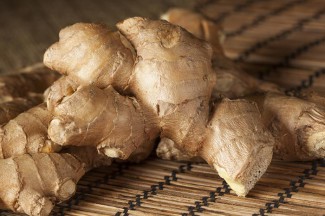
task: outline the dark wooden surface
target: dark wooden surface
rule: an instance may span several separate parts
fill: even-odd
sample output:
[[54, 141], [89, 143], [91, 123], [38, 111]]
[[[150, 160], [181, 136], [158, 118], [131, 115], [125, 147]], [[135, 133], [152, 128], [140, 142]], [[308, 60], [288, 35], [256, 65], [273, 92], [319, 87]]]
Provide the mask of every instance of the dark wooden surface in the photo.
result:
[[155, 18], [172, 6], [190, 7], [194, 4], [195, 0], [93, 0], [20, 0], [0, 0], [0, 73], [6, 72], [42, 61], [43, 54], [47, 47], [58, 39], [58, 33], [60, 29], [68, 25], [78, 22], [97, 22], [104, 23], [113, 27], [116, 22], [131, 16], [141, 16]]

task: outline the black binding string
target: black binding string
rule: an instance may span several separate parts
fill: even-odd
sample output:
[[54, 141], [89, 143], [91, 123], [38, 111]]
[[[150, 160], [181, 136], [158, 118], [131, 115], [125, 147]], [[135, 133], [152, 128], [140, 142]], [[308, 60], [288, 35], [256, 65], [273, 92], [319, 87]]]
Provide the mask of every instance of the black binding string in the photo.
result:
[[312, 74], [308, 76], [308, 78], [302, 80], [298, 86], [291, 88], [286, 89], [285, 92], [286, 95], [295, 96], [299, 97], [302, 90], [310, 88], [314, 84], [315, 80], [316, 79], [320, 77], [321, 75], [325, 75], [325, 68], [321, 68], [316, 70], [312, 73]]
[[241, 35], [243, 33], [246, 31], [259, 25], [266, 21], [268, 19], [275, 16], [280, 14], [286, 11], [299, 4], [306, 2], [306, 0], [297, 0], [285, 4], [265, 14], [260, 15], [254, 18], [250, 23], [242, 25], [237, 29], [231, 32], [225, 32], [226, 38], [229, 38]]
[[308, 179], [313, 179], [317, 174], [319, 170], [317, 169], [319, 166], [324, 167], [325, 165], [325, 159], [321, 159], [323, 160], [315, 160], [313, 161], [310, 169], [305, 169], [302, 173], [302, 175], [297, 177], [296, 180], [292, 180], [289, 182], [289, 186], [288, 188], [284, 188], [283, 191], [277, 194], [278, 198], [269, 202], [265, 203], [265, 208], [260, 208], [257, 213], [252, 214], [252, 216], [264, 216], [268, 213], [272, 213], [273, 210], [279, 208], [281, 204], [282, 205], [288, 203], [287, 200], [291, 198], [294, 195], [293, 192], [297, 193], [301, 189], [306, 185], [305, 180]]
[[[300, 30], [307, 24], [316, 19], [319, 19], [325, 12], [325, 8], [322, 8], [309, 17], [301, 19], [293, 26], [277, 34], [256, 43], [251, 47], [246, 50], [239, 55], [235, 62], [241, 62], [245, 60], [252, 54], [258, 50], [266, 46], [272, 42], [283, 39], [289, 35], [295, 32]], [[283, 60], [278, 63], [259, 73], [259, 78], [263, 80], [267, 76], [273, 72], [277, 71], [281, 67], [289, 66], [290, 62], [302, 54], [306, 52], [311, 48], [320, 44], [324, 42], [324, 38], [321, 38], [314, 41], [305, 44], [283, 58]], [[310, 88], [313, 84], [315, 79], [319, 77], [324, 74], [324, 69], [320, 68], [311, 75], [309, 75], [307, 79], [302, 80], [299, 85], [293, 88], [286, 89], [285, 93], [288, 95], [297, 95], [303, 89]], [[276, 9], [265, 15], [258, 16], [253, 20], [264, 20], [270, 16], [274, 16], [285, 11], [298, 4], [305, 2], [305, 0], [290, 2]], [[230, 15], [230, 12], [223, 12], [229, 15], [221, 15], [217, 19], [212, 19], [208, 17], [202, 12], [202, 8], [206, 7], [214, 2], [210, 0], [203, 4], [197, 6], [196, 11], [201, 13], [206, 18], [218, 24], [218, 19], [223, 20]], [[231, 11], [237, 12], [244, 9], [256, 1], [249, 1], [236, 5]], [[234, 31], [240, 32], [238, 31], [242, 28], [246, 29], [247, 27], [242, 27]], [[262, 21], [256, 21], [257, 25]], [[250, 25], [249, 29], [250, 28], [256, 25]]]
[[256, 43], [252, 46], [241, 53], [235, 60], [235, 62], [242, 62], [246, 60], [250, 55], [261, 49], [265, 47], [271, 43], [279, 40], [284, 39], [291, 34], [302, 30], [304, 26], [315, 20], [320, 18], [321, 16], [325, 14], [325, 10], [323, 7], [322, 9], [318, 11], [311, 16], [301, 19], [295, 24], [287, 29], [282, 31], [279, 33], [275, 35], [273, 35]]
[[259, 72], [259, 78], [263, 80], [269, 75], [274, 72], [275, 72], [279, 69], [285, 67], [290, 66], [291, 61], [297, 58], [308, 51], [312, 48], [317, 46], [325, 42], [325, 36], [322, 37], [317, 39], [309, 42], [297, 48], [292, 52], [285, 56], [281, 61], [274, 65], [273, 65], [265, 70]]
[[115, 216], [116, 215], [121, 215], [125, 216], [129, 215], [128, 211], [131, 210], [135, 210], [136, 207], [140, 207], [142, 203], [142, 200], [148, 199], [150, 197], [157, 195], [158, 191], [163, 190], [165, 186], [166, 185], [170, 185], [173, 181], [177, 181], [177, 174], [186, 172], [191, 171], [192, 167], [192, 163], [188, 162], [190, 163], [179, 165], [178, 169], [172, 170], [171, 174], [168, 176], [164, 176], [164, 181], [158, 182], [155, 184], [151, 185], [149, 190], [145, 190], [142, 194], [138, 194], [136, 195], [135, 200], [132, 200], [128, 201], [128, 206], [123, 208], [125, 210], [122, 212], [116, 212]]
[[180, 215], [185, 216], [194, 216], [196, 212], [201, 213], [205, 210], [204, 206], [208, 206], [211, 202], [215, 203], [216, 202], [218, 197], [221, 197], [225, 195], [226, 194], [230, 194], [231, 189], [230, 188], [226, 181], [223, 181], [222, 184], [224, 186], [220, 187], [217, 187], [215, 191], [211, 191], [209, 192], [209, 196], [204, 196], [199, 200], [194, 202], [194, 206], [190, 206], [188, 207], [188, 211], [187, 213], [183, 213]]
[[194, 10], [204, 16], [204, 18], [215, 23], [215, 24], [219, 24], [223, 22], [225, 19], [234, 14], [244, 10], [245, 9], [253, 4], [257, 2], [261, 2], [261, 0], [247, 0], [236, 5], [231, 9], [230, 10], [221, 12], [216, 18], [212, 18], [204, 14], [202, 11], [206, 7], [207, 7], [213, 3], [216, 3], [216, 1], [211, 0], [209, 1], [208, 1], [203, 4], [197, 5], [198, 6], [194, 8]]
[[64, 216], [65, 212], [65, 211], [69, 211], [71, 210], [73, 205], [79, 205], [80, 201], [85, 199], [86, 195], [92, 192], [94, 187], [95, 188], [97, 187], [101, 184], [108, 184], [110, 179], [114, 179], [119, 176], [122, 176], [125, 170], [129, 169], [129, 163], [120, 163], [122, 164], [118, 164], [118, 170], [115, 171], [111, 173], [107, 173], [103, 178], [98, 179], [94, 182], [87, 184], [87, 188], [79, 190], [78, 191], [75, 196], [68, 201], [64, 203], [60, 204], [57, 205], [59, 211], [53, 212], [53, 215], [57, 215]]

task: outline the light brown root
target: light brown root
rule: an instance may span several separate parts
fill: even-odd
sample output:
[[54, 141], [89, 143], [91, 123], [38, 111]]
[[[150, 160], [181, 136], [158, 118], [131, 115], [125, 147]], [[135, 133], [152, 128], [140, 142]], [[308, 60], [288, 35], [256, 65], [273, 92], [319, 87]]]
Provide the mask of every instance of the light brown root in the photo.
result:
[[161, 17], [172, 23], [180, 26], [184, 28], [195, 36], [208, 42], [212, 45], [213, 51], [213, 69], [217, 76], [212, 95], [215, 98], [237, 98], [257, 92], [282, 92], [283, 90], [278, 86], [272, 83], [261, 81], [254, 77], [246, 73], [241, 69], [231, 60], [225, 56], [221, 45], [224, 39], [224, 35], [220, 26], [216, 25], [205, 19], [202, 15], [189, 10], [176, 8], [172, 8]]
[[[48, 134], [53, 141], [61, 145], [76, 145], [74, 146], [90, 145], [97, 146], [98, 150], [109, 157], [116, 158], [126, 159], [144, 142], [151, 141], [145, 131], [146, 131], [145, 118], [142, 114], [141, 108], [133, 98], [125, 97], [120, 95], [111, 87], [102, 90], [94, 86], [88, 86], [80, 88], [71, 95], [64, 98], [54, 109], [55, 116], [49, 125]], [[77, 109], [70, 109], [70, 107], [80, 107]]]
[[22, 155], [27, 153], [48, 152], [56, 152], [60, 150], [60, 146], [48, 139], [47, 128], [52, 116], [46, 108], [46, 106], [44, 103], [25, 111], [27, 112], [22, 113], [15, 118], [11, 120], [1, 128], [0, 141], [0, 158], [8, 158], [17, 155]]
[[80, 147], [69, 150], [65, 153], [51, 153], [47, 154], [43, 153], [27, 154], [13, 157], [6, 159], [0, 160], [0, 199], [4, 208], [9, 209], [15, 212], [23, 213], [34, 216], [45, 215], [49, 215], [52, 209], [57, 202], [61, 202], [67, 200], [73, 196], [76, 190], [76, 185], [80, 178], [90, 169], [99, 165], [110, 165], [111, 161], [107, 157], [104, 159], [98, 155], [95, 148], [84, 148]]
[[272, 158], [274, 141], [272, 135], [268, 132], [264, 126], [258, 109], [255, 103], [250, 102], [243, 100], [231, 100], [225, 99], [216, 105], [215, 110], [208, 125], [208, 130], [205, 141], [202, 145], [202, 149], [199, 155], [209, 163], [213, 167], [217, 170], [220, 176], [225, 179], [232, 189], [240, 196], [245, 196], [253, 187], [266, 170]]
[[71, 179], [69, 179], [60, 184], [59, 189], [58, 188], [56, 195], [57, 196], [59, 200], [66, 200], [70, 198], [75, 193], [76, 189], [76, 183]]
[[257, 102], [262, 113], [262, 116], [264, 123], [270, 130], [277, 141], [274, 150], [275, 154], [282, 159], [287, 160], [312, 160], [325, 157], [325, 108], [315, 103], [300, 99], [295, 97], [291, 97], [283, 95], [270, 93], [265, 95], [258, 95], [250, 97], [249, 99]]
[[128, 85], [128, 81], [131, 75], [134, 59], [132, 52], [125, 44], [121, 40], [121, 36], [119, 32], [113, 32], [106, 26], [101, 24], [81, 23], [77, 23], [61, 30], [59, 35], [60, 37], [60, 41], [52, 45], [44, 54], [44, 64], [49, 67], [60, 72], [61, 74], [69, 76], [73, 80], [80, 85], [84, 85], [93, 84], [100, 88], [104, 88], [111, 85], [120, 92], [127, 91]]

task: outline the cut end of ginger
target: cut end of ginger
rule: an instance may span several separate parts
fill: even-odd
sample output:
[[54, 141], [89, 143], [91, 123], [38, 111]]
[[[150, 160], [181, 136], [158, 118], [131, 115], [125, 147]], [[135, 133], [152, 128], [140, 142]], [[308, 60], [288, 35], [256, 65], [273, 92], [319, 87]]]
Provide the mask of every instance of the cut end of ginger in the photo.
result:
[[266, 171], [272, 159], [272, 147], [263, 147], [252, 156], [250, 161], [247, 162], [245, 167], [243, 167], [242, 172], [238, 173], [237, 175], [233, 176], [227, 172], [224, 168], [218, 166], [214, 166], [218, 173], [220, 177], [224, 179], [233, 191], [239, 196], [246, 196], [250, 190], [251, 190]]

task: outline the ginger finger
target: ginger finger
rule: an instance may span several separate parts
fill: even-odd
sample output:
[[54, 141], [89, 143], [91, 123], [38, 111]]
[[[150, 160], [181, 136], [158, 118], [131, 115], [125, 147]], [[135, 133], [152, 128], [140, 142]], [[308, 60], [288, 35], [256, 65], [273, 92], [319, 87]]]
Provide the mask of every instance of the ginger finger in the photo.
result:
[[49, 139], [47, 135], [47, 127], [52, 117], [50, 113], [46, 108], [45, 102], [44, 103], [25, 111], [27, 112], [22, 113], [15, 118], [11, 120], [6, 124], [1, 127], [0, 136], [0, 158], [8, 158], [17, 155], [22, 155], [26, 153], [49, 152], [56, 152], [60, 150], [60, 146], [56, 144]]
[[[73, 80], [68, 76], [66, 76], [61, 78], [52, 85], [48, 90], [48, 95], [46, 96], [47, 100], [47, 104], [48, 110], [56, 115], [59, 115], [65, 113], [64, 111], [57, 111], [58, 109], [57, 108], [59, 105], [63, 100], [67, 100], [66, 98], [74, 93], [78, 89], [79, 85]], [[142, 144], [128, 157], [128, 161], [135, 162], [139, 162], [143, 160], [149, 156], [154, 146], [153, 141], [154, 143], [154, 138], [153, 140], [149, 140]], [[98, 105], [100, 103], [94, 102], [94, 104]], [[79, 144], [80, 142], [79, 143], [75, 140], [74, 142]], [[76, 101], [77, 103], [81, 103], [80, 101]], [[88, 130], [89, 130], [90, 126], [87, 126]], [[111, 122], [111, 119], [107, 120]], [[68, 142], [64, 144], [68, 144]], [[95, 124], [94, 121], [93, 124]], [[52, 135], [52, 130], [51, 133]]]
[[[146, 121], [140, 106], [134, 98], [122, 96], [110, 86], [102, 90], [94, 86], [89, 86], [81, 87], [71, 95], [63, 98], [60, 103], [54, 108], [53, 113], [56, 115], [50, 123], [48, 130], [49, 137], [55, 142], [61, 145], [92, 145], [96, 146], [98, 150], [110, 157], [116, 158], [127, 159], [132, 152], [141, 144], [150, 139], [146, 132], [146, 128], [151, 126], [150, 122]], [[76, 109], [71, 109], [71, 107], [79, 107]]]
[[262, 92], [275, 92], [279, 93], [283, 91], [280, 87], [272, 83], [262, 81], [244, 72], [225, 56], [221, 44], [224, 39], [222, 32], [221, 27], [205, 19], [202, 15], [186, 9], [173, 8], [168, 11], [161, 17], [174, 24], [179, 25], [198, 37], [205, 40], [211, 44], [213, 48], [213, 68], [216, 74], [216, 85], [214, 85], [213, 96], [215, 98], [223, 97], [230, 98], [236, 98], [251, 94], [257, 91]]
[[273, 152], [274, 139], [269, 131], [265, 128], [261, 119], [261, 115], [256, 104], [245, 100], [232, 100], [224, 99], [216, 105], [210, 121], [207, 126], [208, 127], [205, 141], [202, 143], [199, 155], [213, 167], [217, 170], [219, 175], [224, 178], [237, 195], [242, 196], [246, 195], [264, 173], [271, 161]]
[[255, 101], [258, 105], [261, 112], [264, 123], [270, 130], [277, 141], [274, 150], [275, 154], [282, 159], [291, 161], [296, 160], [304, 161], [317, 159], [325, 157], [325, 108], [315, 103], [306, 101], [295, 97], [291, 97], [273, 93], [269, 93], [265, 95], [259, 95], [248, 97], [247, 99]]
[[110, 31], [105, 25], [97, 24], [78, 23], [61, 30], [59, 35], [60, 41], [54, 44], [44, 53], [44, 64], [50, 68], [59, 72], [64, 75], [70, 76], [72, 80], [73, 80], [80, 85], [93, 84], [100, 88], [104, 88], [111, 84], [116, 90], [121, 92], [126, 90], [128, 87], [128, 81], [131, 75], [133, 64], [134, 64], [133, 55], [129, 48], [131, 47], [125, 39], [121, 39], [120, 33]]
[[165, 20], [173, 24], [178, 25], [182, 27], [191, 33], [198, 38], [203, 39], [209, 42], [213, 47], [215, 52], [219, 52], [223, 53], [221, 45], [225, 39], [225, 35], [223, 33], [221, 25], [217, 25], [210, 21], [205, 19], [201, 14], [193, 12], [193, 11], [182, 8], [171, 8], [165, 13], [161, 17], [161, 19]]
[[111, 163], [110, 159], [100, 157], [95, 149], [89, 147], [87, 148], [77, 148], [69, 150], [65, 153], [53, 153], [47, 154], [43, 153], [27, 154], [22, 155], [0, 160], [0, 201], [2, 209], [9, 209], [15, 212], [24, 213], [30, 215], [49, 215], [55, 203], [67, 200], [73, 196], [76, 190], [76, 185], [80, 178], [89, 170], [94, 167], [101, 165], [108, 165]]

